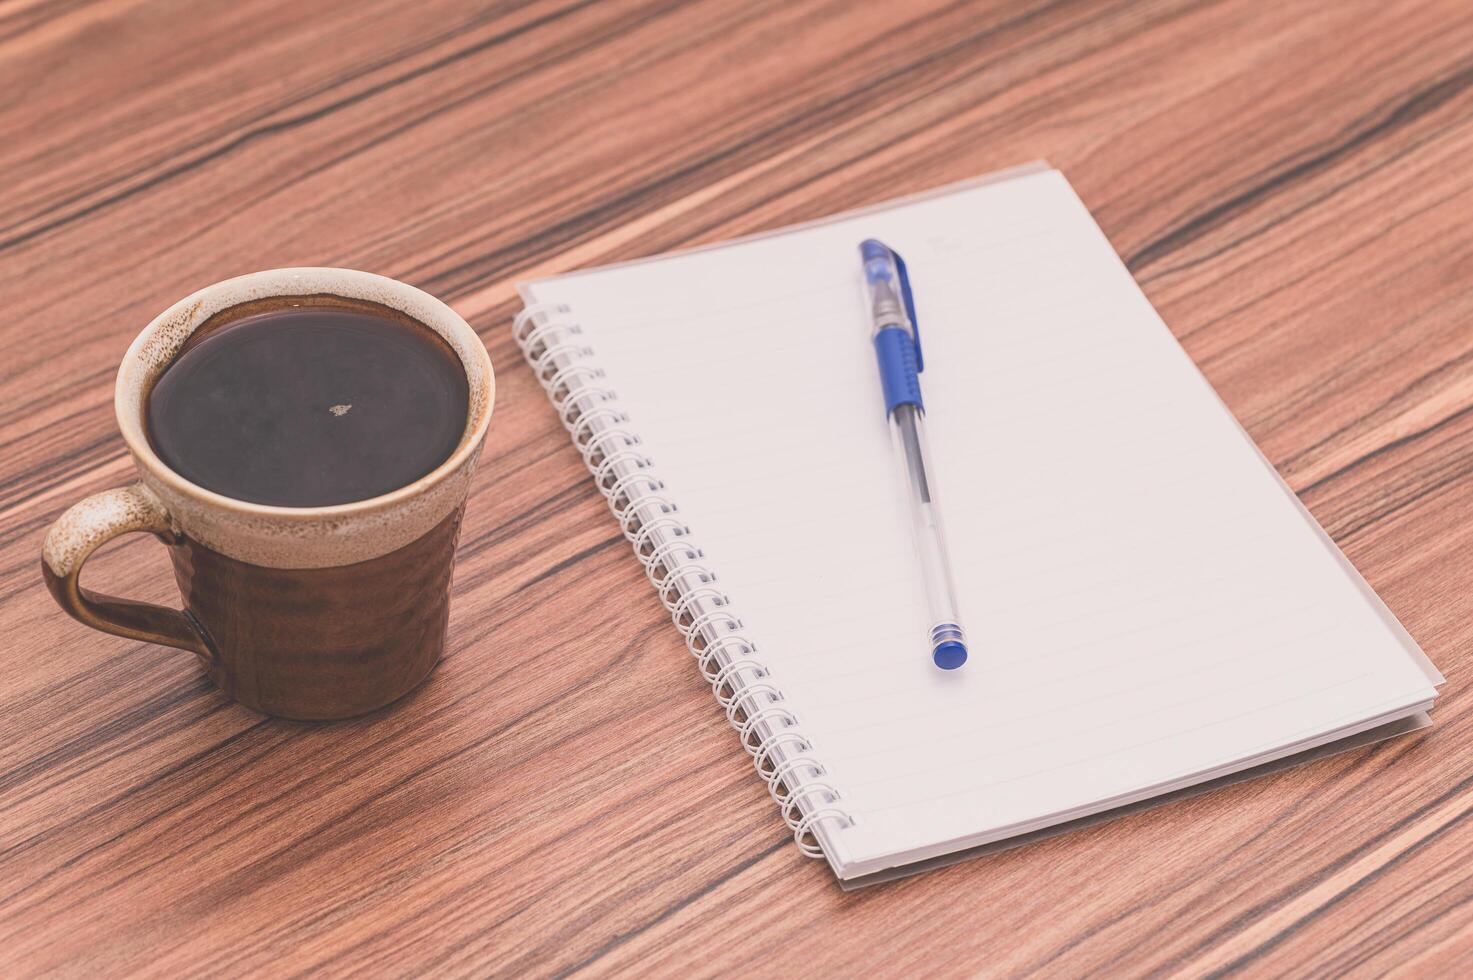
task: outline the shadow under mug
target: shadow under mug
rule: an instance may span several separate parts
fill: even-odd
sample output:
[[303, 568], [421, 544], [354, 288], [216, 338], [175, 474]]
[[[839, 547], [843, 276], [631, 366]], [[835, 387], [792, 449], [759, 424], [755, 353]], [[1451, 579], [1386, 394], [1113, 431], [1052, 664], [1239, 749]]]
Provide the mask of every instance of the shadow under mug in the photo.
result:
[[[43, 545], [42, 572], [51, 594], [66, 613], [100, 631], [193, 651], [222, 692], [263, 713], [301, 720], [337, 719], [362, 714], [401, 698], [423, 681], [440, 658], [445, 638], [454, 550], [470, 482], [487, 430], [495, 396], [490, 358], [476, 333], [448, 306], [418, 289], [382, 276], [344, 269], [298, 268], [262, 272], [219, 282], [181, 300], [150, 323], [128, 348], [114, 390], [117, 421], [140, 478], [133, 486], [97, 493], [70, 507], [50, 529]], [[148, 391], [194, 333], [234, 320], [233, 310], [260, 310], [279, 297], [284, 307], [307, 296], [389, 309], [432, 329], [450, 345], [464, 367], [469, 386], [469, 412], [460, 442], [442, 465], [410, 484], [372, 499], [325, 507], [279, 507], [236, 500], [193, 484], [166, 466], [152, 450], [144, 430]], [[180, 610], [107, 596], [80, 587], [79, 574], [88, 556], [104, 542], [129, 532], [151, 532], [167, 545], [184, 605]]]

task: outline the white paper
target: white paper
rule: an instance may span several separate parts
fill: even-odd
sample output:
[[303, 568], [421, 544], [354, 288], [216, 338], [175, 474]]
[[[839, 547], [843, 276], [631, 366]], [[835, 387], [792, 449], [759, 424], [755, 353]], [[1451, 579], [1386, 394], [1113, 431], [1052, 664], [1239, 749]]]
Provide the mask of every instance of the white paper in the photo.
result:
[[[1166, 329], [1066, 181], [1047, 170], [742, 243], [533, 283], [531, 297], [570, 306], [667, 486], [828, 772], [856, 824], [829, 837], [831, 862], [845, 877], [1075, 817], [1110, 802], [1190, 781], [1431, 700], [1438, 677], [1277, 478]], [[973, 657], [962, 670], [942, 673], [930, 663], [917, 573], [860, 290], [857, 242], [878, 237], [906, 256], [916, 293], [925, 361], [922, 383], [939, 495]]]

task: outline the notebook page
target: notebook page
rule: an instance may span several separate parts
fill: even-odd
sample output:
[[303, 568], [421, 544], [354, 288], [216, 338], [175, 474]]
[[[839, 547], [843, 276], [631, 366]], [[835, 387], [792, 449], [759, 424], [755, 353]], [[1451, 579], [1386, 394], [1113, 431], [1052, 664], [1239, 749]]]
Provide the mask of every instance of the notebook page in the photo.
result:
[[[856, 824], [825, 839], [835, 870], [853, 875], [1031, 828], [1426, 702], [1435, 695], [1427, 672], [1261, 458], [1153, 311], [1062, 176], [1045, 171], [765, 238], [533, 284], [533, 298], [570, 305], [656, 466], [824, 765]], [[973, 658], [961, 671], [936, 671], [924, 646], [925, 616], [858, 283], [857, 241], [879, 236], [906, 256], [915, 284], [926, 362], [923, 380], [938, 488]]]

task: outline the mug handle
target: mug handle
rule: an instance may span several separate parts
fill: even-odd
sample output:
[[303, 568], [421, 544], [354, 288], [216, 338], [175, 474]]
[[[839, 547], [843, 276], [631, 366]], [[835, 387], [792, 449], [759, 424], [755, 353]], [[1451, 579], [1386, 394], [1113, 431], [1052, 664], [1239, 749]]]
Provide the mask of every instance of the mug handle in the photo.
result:
[[185, 612], [159, 605], [129, 600], [93, 592], [80, 586], [80, 572], [87, 558], [103, 543], [127, 533], [148, 531], [169, 545], [180, 539], [161, 500], [141, 483], [93, 494], [70, 507], [49, 529], [43, 547], [42, 573], [51, 596], [66, 613], [85, 625], [106, 633], [192, 651], [209, 664], [216, 658], [204, 630]]

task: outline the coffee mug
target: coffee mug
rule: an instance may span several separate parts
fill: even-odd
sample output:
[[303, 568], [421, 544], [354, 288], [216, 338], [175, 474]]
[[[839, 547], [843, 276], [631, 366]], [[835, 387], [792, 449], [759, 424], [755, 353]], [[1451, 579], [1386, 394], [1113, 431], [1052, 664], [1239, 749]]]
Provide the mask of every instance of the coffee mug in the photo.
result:
[[[118, 426], [137, 469], [138, 483], [89, 496], [63, 513], [45, 537], [41, 572], [60, 608], [84, 624], [108, 633], [192, 651], [224, 694], [257, 711], [292, 719], [320, 720], [350, 717], [384, 706], [416, 688], [438, 662], [446, 637], [452, 564], [464, 505], [492, 412], [495, 382], [489, 357], [477, 334], [448, 306], [418, 289], [382, 276], [344, 269], [294, 267], [228, 279], [186, 297], [152, 321], [131, 344], [118, 371], [114, 402]], [[192, 335], [231, 322], [234, 311], [300, 303], [302, 297], [331, 298], [408, 317], [443, 337], [459, 359], [469, 384], [469, 407], [461, 440], [447, 459], [423, 477], [380, 496], [333, 506], [284, 508], [238, 500], [193, 484], [165, 465], [150, 446], [145, 426], [149, 390]], [[114, 537], [138, 531], [155, 534], [168, 548], [183, 601], [182, 610], [98, 594], [80, 586], [80, 571], [91, 552]]]

